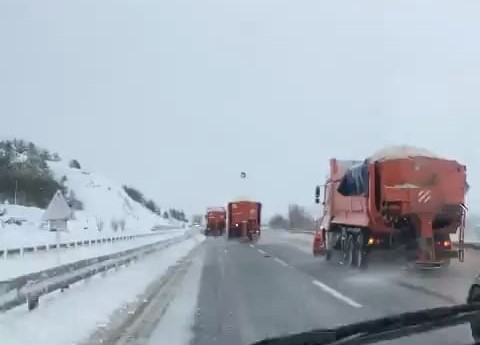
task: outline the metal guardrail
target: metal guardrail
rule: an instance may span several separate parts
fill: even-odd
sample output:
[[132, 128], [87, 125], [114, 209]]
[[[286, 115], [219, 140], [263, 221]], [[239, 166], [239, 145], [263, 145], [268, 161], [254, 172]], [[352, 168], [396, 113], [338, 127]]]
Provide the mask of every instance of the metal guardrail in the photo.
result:
[[67, 288], [72, 284], [85, 279], [102, 272], [106, 272], [111, 269], [126, 265], [139, 258], [170, 246], [171, 245], [184, 240], [192, 236], [191, 232], [176, 237], [160, 241], [124, 251], [93, 258], [81, 260], [73, 263], [63, 265], [37, 272], [20, 276], [6, 281], [0, 281], [0, 311], [6, 311], [22, 304], [27, 303], [29, 310], [36, 308], [38, 304], [40, 296], [50, 293], [54, 291]]
[[[466, 248], [479, 249], [480, 249], [480, 243], [464, 243], [464, 245]], [[454, 245], [458, 245], [458, 242], [453, 242]]]
[[47, 243], [10, 248], [0, 248], [0, 257], [5, 259], [13, 255], [23, 255], [26, 253], [31, 253], [41, 251], [47, 251], [57, 249], [61, 249], [74, 248], [80, 246], [89, 246], [98, 244], [109, 243], [140, 238], [150, 236], [155, 236], [161, 234], [165, 230], [170, 230], [179, 229], [176, 227], [163, 226], [152, 229], [152, 232], [140, 234], [131, 235], [115, 236], [103, 237], [92, 239], [82, 239], [67, 241], [56, 243]]
[[315, 232], [315, 230], [303, 229], [285, 229], [288, 231], [294, 233], [299, 233], [314, 234]]

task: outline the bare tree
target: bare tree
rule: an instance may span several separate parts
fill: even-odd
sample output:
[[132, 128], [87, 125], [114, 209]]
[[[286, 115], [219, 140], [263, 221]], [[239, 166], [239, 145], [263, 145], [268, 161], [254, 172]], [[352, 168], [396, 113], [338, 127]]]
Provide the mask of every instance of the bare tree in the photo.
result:
[[112, 228], [113, 232], [117, 232], [119, 227], [119, 222], [117, 220], [113, 219], [111, 221], [111, 230]]
[[289, 228], [289, 223], [287, 219], [283, 216], [278, 214], [272, 217], [269, 222], [269, 227], [272, 229], [285, 229]]
[[118, 223], [121, 231], [123, 232], [125, 229], [126, 223], [124, 219], [120, 219]]
[[288, 211], [288, 217], [289, 227], [292, 228], [311, 229], [313, 230], [315, 226], [314, 218], [301, 206], [296, 204], [290, 204]]

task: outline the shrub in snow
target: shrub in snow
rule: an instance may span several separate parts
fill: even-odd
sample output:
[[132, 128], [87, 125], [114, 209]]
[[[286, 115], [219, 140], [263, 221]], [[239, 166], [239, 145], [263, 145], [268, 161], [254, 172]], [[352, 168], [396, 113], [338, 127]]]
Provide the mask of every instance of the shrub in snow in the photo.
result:
[[173, 208], [169, 210], [170, 219], [171, 218], [172, 218], [176, 220], [185, 222], [187, 221], [186, 216], [183, 210], [178, 210]]
[[160, 216], [162, 214], [161, 211], [160, 207], [151, 199], [147, 200], [143, 194], [143, 193], [136, 189], [135, 188], [124, 185], [123, 188], [124, 190], [130, 198], [144, 206], [152, 212]]
[[115, 232], [117, 232], [119, 227], [119, 222], [117, 220], [113, 219], [111, 221], [111, 229]]
[[129, 196], [131, 198], [135, 201], [143, 205], [145, 205], [146, 201], [142, 193], [133, 187], [123, 186], [123, 188], [125, 191]]
[[146, 202], [145, 207], [151, 211], [152, 212], [158, 215], [161, 215], [161, 211], [160, 209], [153, 200], [150, 200]]
[[165, 211], [163, 214], [163, 218], [165, 219], [169, 219], [169, 214]]
[[81, 169], [81, 166], [79, 162], [75, 159], [74, 159], [69, 162], [69, 167], [72, 168], [77, 169]]
[[51, 157], [51, 160], [54, 161], [60, 161], [61, 159], [58, 153], [53, 153]]

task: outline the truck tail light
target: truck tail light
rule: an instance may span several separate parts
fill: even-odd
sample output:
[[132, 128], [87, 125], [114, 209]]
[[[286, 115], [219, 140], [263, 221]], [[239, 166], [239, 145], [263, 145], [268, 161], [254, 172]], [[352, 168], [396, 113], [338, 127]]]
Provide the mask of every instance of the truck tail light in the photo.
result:
[[437, 241], [436, 243], [438, 248], [439, 247], [445, 249], [451, 249], [452, 244], [450, 240], [444, 240], [442, 241]]

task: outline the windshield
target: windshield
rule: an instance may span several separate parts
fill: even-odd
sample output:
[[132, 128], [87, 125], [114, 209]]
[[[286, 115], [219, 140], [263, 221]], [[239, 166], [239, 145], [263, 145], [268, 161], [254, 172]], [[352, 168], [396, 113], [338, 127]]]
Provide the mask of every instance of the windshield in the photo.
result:
[[[0, 0], [0, 340], [9, 345], [123, 344], [242, 345], [313, 330], [331, 329], [407, 312], [480, 301], [480, 217], [478, 128], [480, 109], [480, 2], [472, 0], [363, 0], [177, 0], [44, 0]], [[480, 333], [467, 322], [381, 342], [389, 343], [468, 344], [480, 338]]]

